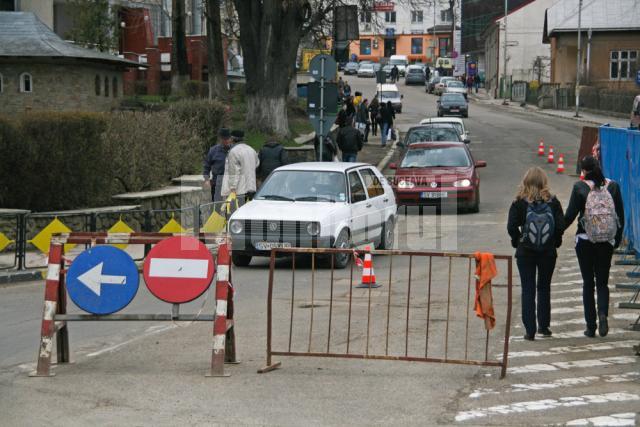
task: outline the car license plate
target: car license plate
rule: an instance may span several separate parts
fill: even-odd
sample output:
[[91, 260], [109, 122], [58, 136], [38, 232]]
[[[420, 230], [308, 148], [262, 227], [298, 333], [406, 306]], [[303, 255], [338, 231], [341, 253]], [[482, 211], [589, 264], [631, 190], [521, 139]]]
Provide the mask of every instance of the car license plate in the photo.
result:
[[256, 242], [254, 245], [257, 250], [262, 250], [264, 251], [279, 248], [290, 248], [292, 247], [291, 243], [287, 242]]
[[434, 199], [441, 198], [448, 198], [448, 193], [446, 192], [424, 192], [420, 194], [422, 198]]
[[449, 110], [452, 112], [458, 112], [461, 110], [457, 109], [453, 109], [453, 108]]

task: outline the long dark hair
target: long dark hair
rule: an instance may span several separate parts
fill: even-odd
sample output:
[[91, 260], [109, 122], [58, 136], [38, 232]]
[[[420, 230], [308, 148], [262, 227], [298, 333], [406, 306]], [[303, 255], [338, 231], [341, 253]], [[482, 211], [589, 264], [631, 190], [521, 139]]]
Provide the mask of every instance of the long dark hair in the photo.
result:
[[582, 159], [581, 164], [581, 169], [585, 171], [585, 180], [589, 180], [593, 181], [596, 186], [600, 187], [604, 185], [606, 181], [599, 163], [597, 159], [592, 156], [587, 156]]

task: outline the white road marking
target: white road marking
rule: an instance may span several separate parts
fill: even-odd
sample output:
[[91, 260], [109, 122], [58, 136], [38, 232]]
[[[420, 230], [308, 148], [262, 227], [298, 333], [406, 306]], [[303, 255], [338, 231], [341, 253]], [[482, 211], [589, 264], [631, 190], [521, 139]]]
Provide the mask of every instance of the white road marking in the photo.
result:
[[530, 350], [514, 352], [509, 352], [509, 359], [547, 356], [564, 354], [577, 353], [596, 351], [606, 351], [615, 349], [630, 348], [638, 344], [637, 340], [625, 340], [621, 341], [616, 341], [599, 343], [576, 346], [571, 346], [553, 347], [547, 350], [542, 350], [538, 351]]
[[87, 354], [87, 357], [95, 357], [105, 353], [108, 353], [116, 350], [131, 343], [139, 340], [146, 337], [175, 328], [178, 325], [174, 324], [169, 325], [158, 325], [148, 328], [143, 334], [122, 342], [102, 349], [91, 353]]
[[632, 412], [627, 413], [621, 413], [595, 417], [573, 420], [566, 423], [565, 425], [570, 426], [636, 426], [635, 422], [636, 414]]
[[515, 413], [523, 413], [537, 411], [543, 411], [566, 407], [582, 406], [600, 403], [619, 402], [636, 401], [640, 400], [640, 396], [625, 392], [616, 392], [614, 393], [596, 394], [573, 397], [562, 397], [558, 399], [546, 399], [533, 401], [517, 402], [509, 404], [458, 412], [455, 418], [456, 421], [461, 422], [494, 415], [507, 415]]
[[[568, 325], [581, 325], [586, 323], [583, 317], [579, 317], [581, 318], [577, 318], [555, 321], [551, 321], [550, 327], [554, 327]], [[609, 319], [623, 320], [634, 321], [638, 318], [638, 314], [632, 313], [615, 313], [617, 314], [610, 315]], [[523, 328], [522, 324], [516, 324], [512, 326], [517, 329]], [[579, 311], [582, 312], [582, 310]]]
[[520, 366], [516, 367], [508, 368], [508, 373], [513, 374], [533, 373], [538, 372], [544, 372], [562, 370], [568, 370], [576, 368], [586, 368], [616, 365], [632, 364], [637, 363], [638, 359], [634, 356], [617, 356], [598, 359], [589, 359], [561, 362], [551, 362], [543, 364], [533, 364]]
[[579, 386], [586, 386], [597, 382], [614, 383], [619, 383], [637, 381], [640, 379], [640, 371], [634, 371], [621, 374], [614, 374], [565, 378], [561, 378], [550, 382], [542, 383], [516, 384], [509, 385], [507, 389], [498, 391], [494, 389], [487, 388], [483, 388], [475, 390], [468, 396], [471, 398], [476, 399], [484, 395], [495, 395], [503, 393], [509, 393], [546, 390]]
[[579, 272], [567, 273], [559, 273], [558, 275], [564, 278], [569, 277], [581, 277], [581, 272], [577, 271]]
[[[575, 297], [551, 298], [551, 303], [554, 304], [558, 304], [574, 302], [579, 302], [583, 301], [582, 296], [577, 296]], [[621, 299], [628, 300], [629, 296], [627, 295], [614, 293], [610, 293], [610, 301], [614, 300], [615, 299]]]
[[581, 280], [571, 280], [573, 281], [556, 282], [551, 284], [551, 288], [553, 289], [554, 287], [563, 286], [570, 286], [578, 284], [582, 284], [584, 282]]
[[558, 314], [579, 313], [582, 313], [584, 310], [582, 306], [575, 306], [573, 307], [562, 307], [552, 308], [551, 313], [553, 314], [551, 315]]
[[190, 278], [194, 279], [199, 278], [206, 278], [207, 276], [209, 264], [209, 260], [203, 259], [164, 258], [152, 258], [150, 261], [149, 276], [154, 277], [186, 278]]
[[[584, 337], [584, 329], [580, 330], [566, 332], [554, 333], [551, 339], [570, 338], [577, 338]], [[620, 329], [614, 329], [609, 330], [608, 336], [617, 335], [628, 333], [635, 333], [635, 331]], [[512, 336], [509, 340], [513, 342], [524, 341], [524, 338], [519, 336]]]

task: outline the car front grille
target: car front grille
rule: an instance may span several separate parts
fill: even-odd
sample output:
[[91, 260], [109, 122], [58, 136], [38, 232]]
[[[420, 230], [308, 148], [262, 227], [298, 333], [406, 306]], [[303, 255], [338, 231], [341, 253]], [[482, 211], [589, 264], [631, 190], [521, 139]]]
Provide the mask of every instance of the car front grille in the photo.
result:
[[274, 239], [281, 237], [289, 238], [299, 236], [308, 236], [307, 229], [308, 221], [292, 221], [270, 220], [245, 220], [243, 223], [244, 234], [251, 237], [267, 239], [271, 238]]

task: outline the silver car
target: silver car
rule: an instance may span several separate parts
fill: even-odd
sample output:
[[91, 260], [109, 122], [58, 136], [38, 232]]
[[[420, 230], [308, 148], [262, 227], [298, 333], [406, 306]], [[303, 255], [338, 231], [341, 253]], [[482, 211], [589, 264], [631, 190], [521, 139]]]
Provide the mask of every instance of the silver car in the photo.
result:
[[375, 69], [373, 63], [363, 63], [365, 64], [361, 64], [357, 72], [357, 76], [360, 77], [375, 77]]
[[405, 78], [405, 85], [415, 84], [424, 85], [426, 80], [426, 77], [422, 66], [412, 65], [407, 68]]
[[455, 80], [450, 80], [452, 81], [447, 81], [445, 84], [444, 92], [442, 93], [458, 93], [462, 94], [466, 99], [467, 95], [467, 89], [463, 83], [459, 81]]

